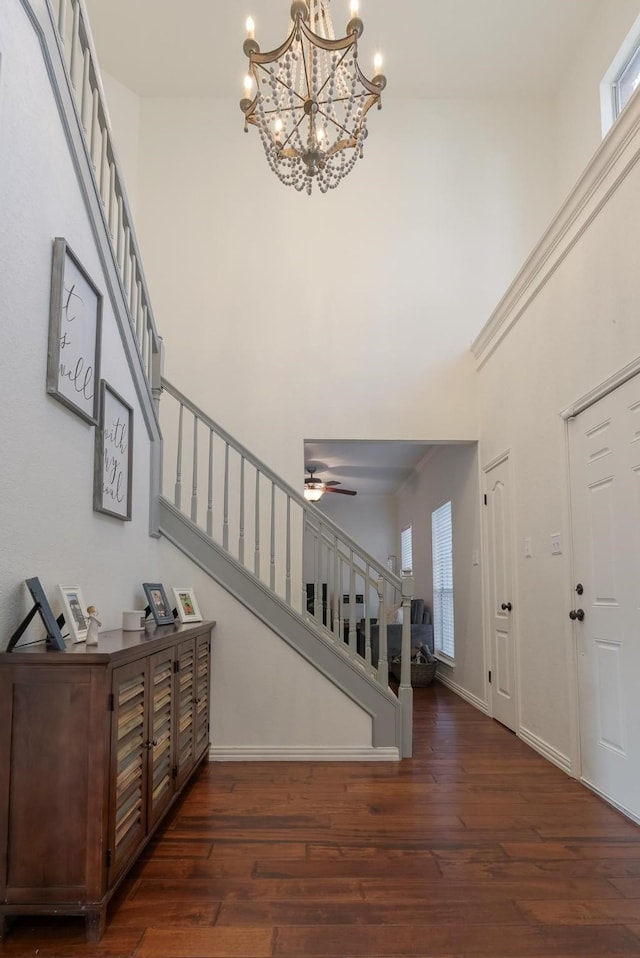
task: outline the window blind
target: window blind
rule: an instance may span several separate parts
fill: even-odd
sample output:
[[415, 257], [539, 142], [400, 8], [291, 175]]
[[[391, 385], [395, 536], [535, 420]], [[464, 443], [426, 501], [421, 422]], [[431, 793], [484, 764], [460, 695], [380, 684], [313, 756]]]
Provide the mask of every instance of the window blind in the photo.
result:
[[451, 502], [447, 502], [432, 513], [433, 596], [434, 646], [438, 650], [453, 659], [455, 650], [454, 635], [453, 567], [452, 544], [452, 513]]
[[412, 548], [412, 527], [410, 525], [401, 531], [401, 571], [413, 571]]

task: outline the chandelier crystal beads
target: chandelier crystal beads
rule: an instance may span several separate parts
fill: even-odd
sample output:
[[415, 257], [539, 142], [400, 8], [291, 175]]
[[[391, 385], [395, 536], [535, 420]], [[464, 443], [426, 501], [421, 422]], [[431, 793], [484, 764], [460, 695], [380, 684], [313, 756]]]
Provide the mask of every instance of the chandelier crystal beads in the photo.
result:
[[269, 166], [284, 184], [311, 193], [314, 179], [322, 193], [335, 188], [362, 156], [367, 133], [366, 118], [371, 106], [381, 107], [381, 94], [387, 81], [380, 71], [381, 59], [377, 55], [375, 63], [376, 73], [370, 81], [359, 68], [357, 44], [363, 30], [363, 23], [357, 15], [359, 0], [352, 0], [351, 15], [344, 38], [336, 39], [329, 12], [329, 0], [294, 0], [290, 11], [291, 23], [289, 35], [281, 46], [270, 52], [262, 53], [255, 39], [253, 21], [247, 20], [247, 35], [243, 49], [249, 60], [249, 72], [245, 81], [245, 97], [239, 102], [245, 117], [245, 133], [249, 124], [257, 127]]

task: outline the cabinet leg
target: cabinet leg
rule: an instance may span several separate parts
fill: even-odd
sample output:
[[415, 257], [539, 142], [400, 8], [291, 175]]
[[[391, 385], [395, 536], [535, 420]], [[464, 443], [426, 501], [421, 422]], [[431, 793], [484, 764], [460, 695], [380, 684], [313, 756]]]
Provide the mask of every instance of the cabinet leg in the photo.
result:
[[87, 913], [85, 917], [85, 935], [87, 943], [96, 943], [100, 941], [106, 929], [106, 905], [98, 910]]

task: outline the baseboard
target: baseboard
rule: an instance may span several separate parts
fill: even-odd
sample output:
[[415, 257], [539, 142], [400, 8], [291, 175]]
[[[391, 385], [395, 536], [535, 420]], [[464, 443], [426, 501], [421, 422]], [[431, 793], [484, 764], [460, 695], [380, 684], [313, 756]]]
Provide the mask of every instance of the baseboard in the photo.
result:
[[221, 746], [211, 745], [209, 751], [209, 761], [224, 762], [265, 762], [269, 761], [344, 762], [377, 762], [400, 761], [400, 749], [393, 747], [385, 747], [377, 748], [364, 746], [342, 747], [268, 746]]
[[618, 803], [613, 800], [603, 792], [583, 778], [579, 779], [583, 785], [599, 797], [609, 805], [613, 807], [636, 824], [640, 824], [640, 818]]
[[572, 766], [570, 758], [559, 751], [539, 737], [521, 726], [517, 734], [523, 741], [553, 764], [569, 775], [573, 776]]
[[436, 679], [460, 697], [476, 708], [484, 714], [489, 715], [488, 704], [478, 697], [468, 691], [448, 677], [438, 671], [436, 675]]

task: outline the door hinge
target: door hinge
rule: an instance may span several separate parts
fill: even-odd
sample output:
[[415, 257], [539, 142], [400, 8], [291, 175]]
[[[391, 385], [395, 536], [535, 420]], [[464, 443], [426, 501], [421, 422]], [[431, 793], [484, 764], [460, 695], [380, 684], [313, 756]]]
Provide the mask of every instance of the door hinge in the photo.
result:
[[173, 663], [173, 669], [174, 673], [178, 673], [180, 670], [180, 663], [178, 659], [175, 659]]
[[484, 494], [484, 505], [487, 506], [488, 502], [487, 494]]
[[114, 711], [115, 707], [115, 697], [113, 693], [108, 694], [108, 711]]
[[112, 863], [112, 852], [109, 848], [106, 852], [106, 866], [107, 868], [111, 867]]
[[173, 766], [172, 769], [172, 778], [177, 778], [178, 774], [178, 768], [177, 766]]
[[490, 685], [492, 681], [492, 674], [491, 670], [489, 670], [488, 675], [488, 681]]

